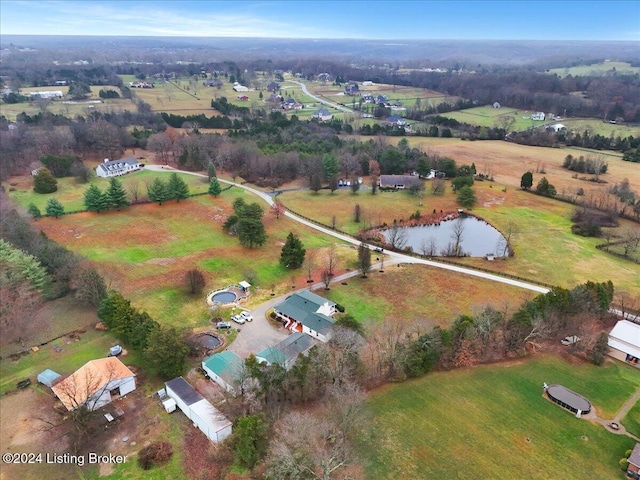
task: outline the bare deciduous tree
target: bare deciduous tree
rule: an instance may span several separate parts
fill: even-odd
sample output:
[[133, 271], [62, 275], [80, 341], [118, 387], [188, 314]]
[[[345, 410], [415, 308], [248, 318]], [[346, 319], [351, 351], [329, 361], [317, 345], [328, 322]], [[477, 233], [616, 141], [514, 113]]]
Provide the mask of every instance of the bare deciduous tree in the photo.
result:
[[400, 250], [404, 248], [407, 242], [408, 238], [408, 234], [406, 229], [400, 226], [398, 222], [395, 219], [392, 226], [387, 232], [387, 242], [395, 249]]

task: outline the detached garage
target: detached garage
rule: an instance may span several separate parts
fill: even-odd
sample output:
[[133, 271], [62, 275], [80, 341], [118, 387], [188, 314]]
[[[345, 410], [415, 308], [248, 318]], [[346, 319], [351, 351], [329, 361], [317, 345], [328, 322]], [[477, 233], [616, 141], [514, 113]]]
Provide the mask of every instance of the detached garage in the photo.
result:
[[612, 357], [630, 364], [640, 369], [640, 325], [627, 320], [619, 320], [608, 336], [609, 355]]
[[166, 394], [175, 401], [177, 405], [189, 419], [191, 419], [196, 427], [200, 429], [210, 440], [216, 443], [222, 442], [226, 438], [232, 433], [232, 425], [230, 421], [199, 393], [181, 376], [165, 383]]

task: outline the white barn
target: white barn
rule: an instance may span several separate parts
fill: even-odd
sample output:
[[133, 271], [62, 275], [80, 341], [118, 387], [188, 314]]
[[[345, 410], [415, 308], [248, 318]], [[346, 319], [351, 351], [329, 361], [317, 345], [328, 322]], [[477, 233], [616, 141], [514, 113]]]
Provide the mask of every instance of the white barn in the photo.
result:
[[609, 334], [608, 341], [609, 350], [608, 353], [612, 357], [640, 368], [640, 325], [627, 320], [619, 320], [615, 326]]
[[69, 411], [73, 410], [85, 404], [89, 411], [94, 411], [109, 403], [117, 398], [122, 397], [136, 389], [135, 374], [114, 356], [90, 361], [71, 375], [55, 384], [51, 389]]
[[105, 159], [105, 161], [96, 167], [96, 175], [102, 178], [106, 178], [123, 175], [135, 171], [139, 170], [141, 166], [137, 159], [133, 157], [123, 158], [124, 159], [110, 161]]
[[216, 443], [222, 442], [225, 439], [232, 433], [232, 424], [229, 420], [198, 392], [182, 377], [178, 377], [165, 383], [165, 389], [168, 396], [175, 401], [177, 405], [183, 412], [193, 423], [198, 428], [212, 441]]

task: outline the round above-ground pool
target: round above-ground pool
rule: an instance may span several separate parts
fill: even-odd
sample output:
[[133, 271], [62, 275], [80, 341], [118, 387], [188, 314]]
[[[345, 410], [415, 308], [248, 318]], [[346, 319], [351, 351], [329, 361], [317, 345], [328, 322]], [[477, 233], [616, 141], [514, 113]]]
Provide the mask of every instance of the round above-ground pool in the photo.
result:
[[232, 304], [238, 301], [238, 295], [234, 291], [230, 291], [229, 288], [220, 290], [214, 291], [207, 295], [206, 300], [207, 305], [212, 306], [218, 305], [222, 306]]
[[576, 393], [561, 385], [550, 385], [545, 389], [548, 396], [553, 402], [558, 404], [574, 413], [580, 412], [582, 414], [586, 414], [590, 412], [591, 408], [591, 403], [584, 397]]

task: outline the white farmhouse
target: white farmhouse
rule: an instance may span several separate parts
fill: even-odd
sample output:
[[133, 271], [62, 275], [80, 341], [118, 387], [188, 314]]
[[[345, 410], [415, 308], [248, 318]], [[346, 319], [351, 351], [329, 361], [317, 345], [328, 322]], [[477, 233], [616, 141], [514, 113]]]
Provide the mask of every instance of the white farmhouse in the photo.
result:
[[96, 167], [96, 174], [98, 177], [105, 178], [120, 176], [135, 171], [139, 170], [141, 166], [137, 159], [133, 157], [129, 157], [127, 158], [123, 158], [119, 160], [114, 160], [110, 161], [107, 159], [102, 163]]

